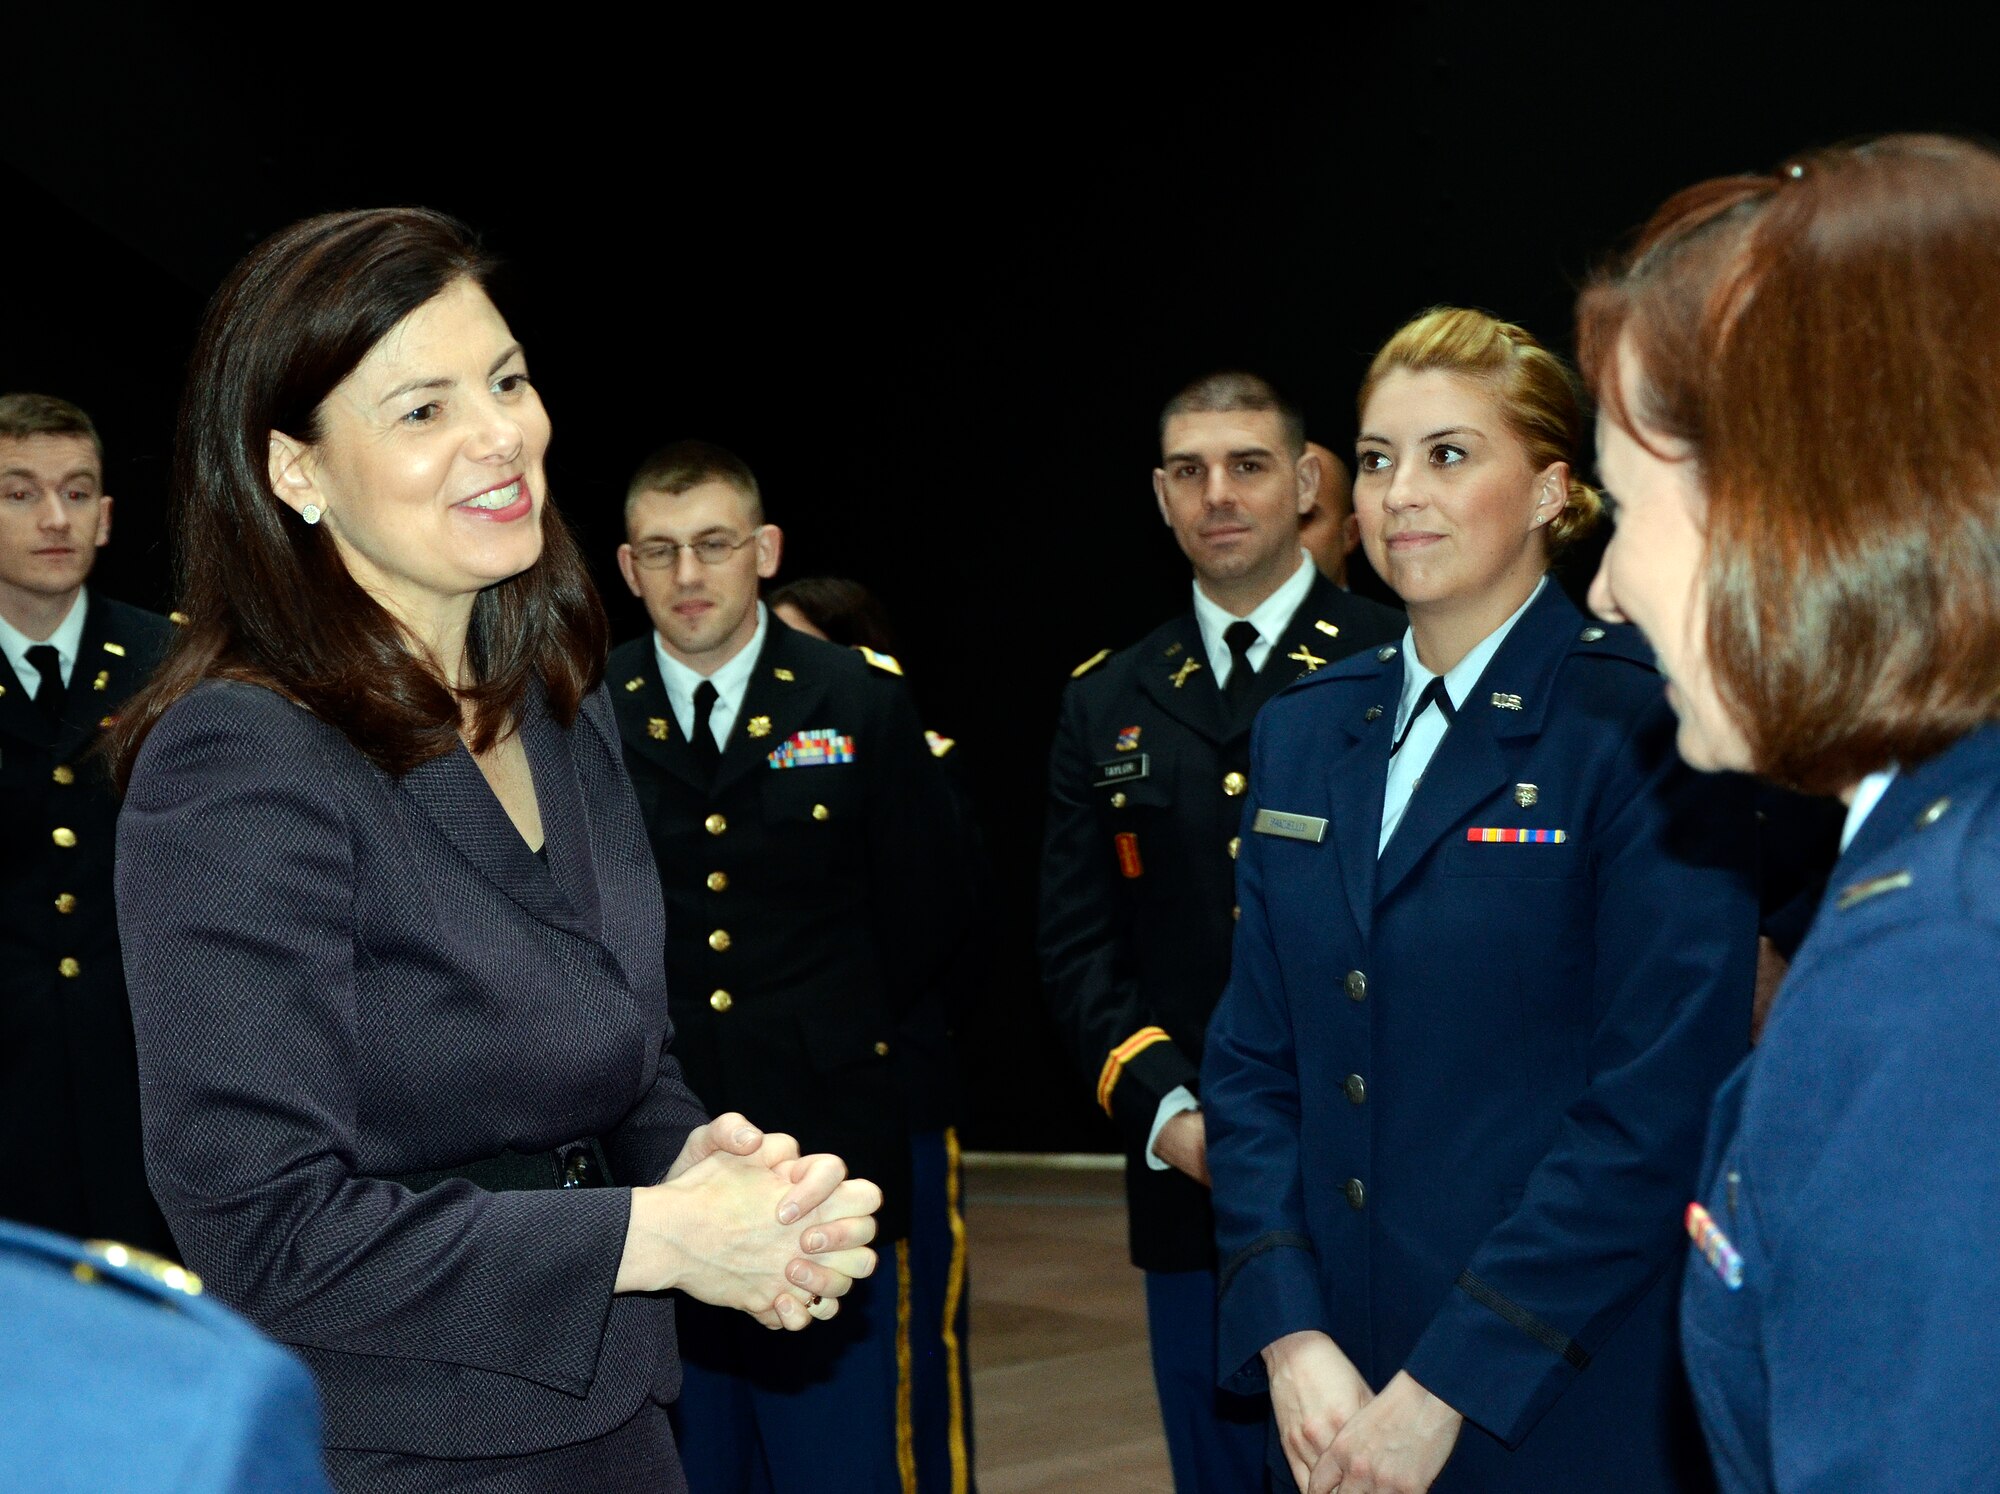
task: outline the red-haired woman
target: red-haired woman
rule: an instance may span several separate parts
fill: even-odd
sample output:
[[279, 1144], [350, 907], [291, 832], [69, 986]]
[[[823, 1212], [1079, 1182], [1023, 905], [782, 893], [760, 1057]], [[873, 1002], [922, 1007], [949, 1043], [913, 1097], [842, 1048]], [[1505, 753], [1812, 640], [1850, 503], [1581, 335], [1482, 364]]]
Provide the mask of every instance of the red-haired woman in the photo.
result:
[[1826, 899], [1777, 999], [1761, 1044], [1717, 1098], [1685, 1275], [1682, 1332], [1687, 1365], [1722, 1482], [1727, 1491], [1964, 1491], [2000, 1488], [2000, 830], [2000, 156], [1951, 138], [1896, 137], [1802, 157], [1773, 176], [1725, 178], [1688, 189], [1662, 207], [1625, 263], [1587, 288], [1579, 310], [1586, 371], [1602, 399], [1601, 463], [1620, 521], [1591, 597], [1602, 616], [1637, 623], [1658, 649], [1686, 760], [1702, 768], [1747, 770], [1848, 803], [1844, 848]]
[[207, 310], [182, 411], [176, 486], [188, 629], [153, 684], [127, 709], [116, 744], [129, 783], [118, 839], [118, 899], [138, 1045], [149, 1177], [186, 1258], [226, 1300], [302, 1354], [319, 1383], [335, 1484], [379, 1490], [670, 1490], [683, 1485], [664, 1408], [679, 1386], [668, 1286], [793, 1329], [830, 1314], [853, 1277], [870, 1271], [875, 1189], [730, 1115], [708, 1123], [669, 1053], [660, 893], [601, 677], [605, 624], [576, 547], [546, 496], [549, 424], [519, 345], [484, 289], [490, 266], [462, 227], [432, 212], [338, 214], [294, 225], [251, 252]]

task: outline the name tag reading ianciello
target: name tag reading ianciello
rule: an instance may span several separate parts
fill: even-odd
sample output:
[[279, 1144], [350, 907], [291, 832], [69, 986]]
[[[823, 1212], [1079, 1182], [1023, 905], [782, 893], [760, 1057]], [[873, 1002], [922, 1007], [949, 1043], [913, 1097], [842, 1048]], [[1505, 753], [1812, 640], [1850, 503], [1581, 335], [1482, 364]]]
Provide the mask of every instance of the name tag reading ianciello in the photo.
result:
[[1149, 753], [1140, 753], [1134, 756], [1099, 762], [1095, 765], [1099, 774], [1092, 785], [1100, 788], [1113, 787], [1120, 784], [1149, 777]]
[[1264, 808], [1257, 811], [1252, 827], [1254, 832], [1318, 844], [1322, 842], [1326, 833], [1328, 821], [1324, 818], [1295, 814]]

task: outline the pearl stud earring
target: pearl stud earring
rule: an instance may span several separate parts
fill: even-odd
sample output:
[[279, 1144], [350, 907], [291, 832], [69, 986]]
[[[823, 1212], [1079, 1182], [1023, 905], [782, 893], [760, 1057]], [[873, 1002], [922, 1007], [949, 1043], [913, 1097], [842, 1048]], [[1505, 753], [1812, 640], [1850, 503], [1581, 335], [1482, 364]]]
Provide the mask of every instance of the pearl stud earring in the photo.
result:
[[307, 525], [316, 525], [321, 518], [322, 510], [317, 504], [308, 503], [301, 509], [301, 517]]

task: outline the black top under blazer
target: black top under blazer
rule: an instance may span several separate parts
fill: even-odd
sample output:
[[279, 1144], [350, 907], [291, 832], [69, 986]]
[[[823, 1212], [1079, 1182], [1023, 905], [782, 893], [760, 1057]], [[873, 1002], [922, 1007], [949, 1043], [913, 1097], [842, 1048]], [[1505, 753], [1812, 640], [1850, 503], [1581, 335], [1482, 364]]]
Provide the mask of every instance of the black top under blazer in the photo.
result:
[[323, 1394], [329, 1446], [451, 1457], [523, 1453], [596, 1437], [678, 1392], [679, 1366], [668, 1299], [612, 1292], [631, 1208], [627, 1188], [488, 1193], [459, 1178], [417, 1193], [384, 1177], [599, 1135], [619, 1183], [658, 1181], [703, 1115], [669, 1054], [660, 891], [603, 691], [563, 730], [534, 696], [520, 725], [547, 836], [547, 864], [530, 851], [462, 747], [395, 780], [366, 761], [337, 728], [258, 686], [210, 681], [165, 712], [139, 755], [118, 827], [117, 896], [136, 1032], [149, 1178], [188, 1261], [216, 1293], [304, 1356]]

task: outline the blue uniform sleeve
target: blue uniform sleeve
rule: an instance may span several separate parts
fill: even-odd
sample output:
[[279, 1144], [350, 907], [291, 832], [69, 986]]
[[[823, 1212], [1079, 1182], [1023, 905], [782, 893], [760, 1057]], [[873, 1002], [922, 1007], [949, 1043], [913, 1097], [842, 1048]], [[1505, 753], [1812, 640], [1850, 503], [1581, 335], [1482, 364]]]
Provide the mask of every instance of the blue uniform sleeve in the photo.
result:
[[[1759, 1347], [1768, 1382], [1772, 1487], [1787, 1494], [2000, 1488], [2000, 1255], [2000, 1082], [2000, 1022], [2000, 929], [1958, 917], [1873, 931], [1853, 954], [1812, 971], [1810, 941], [1797, 974], [1813, 984], [1838, 981], [1840, 1022], [1766, 1036], [1789, 1060], [1780, 1073], [1766, 1074], [1762, 1052], [1752, 1079], [1763, 1090], [1761, 1136], [1745, 1133], [1745, 1196], [1760, 1212], [1770, 1260]], [[1790, 989], [1781, 996], [1774, 1030], [1786, 1020]], [[1829, 1002], [1796, 1013], [1816, 1020]]]
[[[1284, 1335], [1303, 1330], [1329, 1331], [1306, 1214], [1300, 1153], [1301, 1113], [1294, 1037], [1264, 899], [1265, 836], [1243, 834], [1237, 864], [1238, 918], [1230, 979], [1210, 1025], [1202, 1066], [1202, 1090], [1220, 1266], [1218, 1285], [1218, 1374], [1223, 1387], [1246, 1394], [1266, 1388], [1261, 1349]], [[1264, 781], [1264, 730], [1261, 722], [1253, 734], [1252, 795], [1245, 800], [1244, 825], [1252, 823], [1258, 806], [1255, 785]]]
[[1707, 1112], [1716, 1090], [1747, 1049], [1757, 938], [1753, 816], [1746, 779], [1693, 773], [1677, 758], [1671, 710], [1662, 701], [1646, 710], [1601, 790], [1591, 889], [1596, 901], [1587, 1084], [1528, 1180], [1522, 1201], [1480, 1244], [1404, 1366], [1415, 1380], [1508, 1446], [1517, 1446], [1664, 1271], [1678, 1268], [1685, 1246], [1681, 1214], [1695, 1187]]

